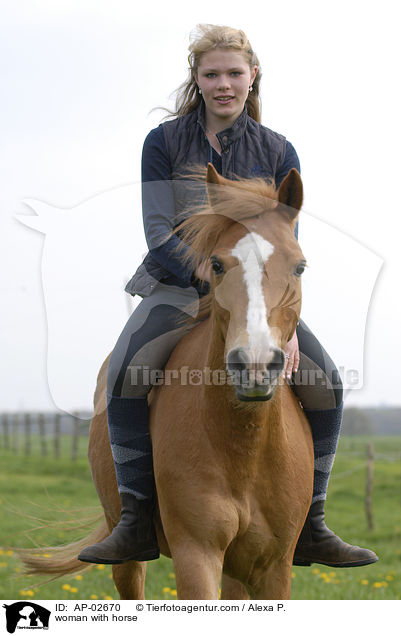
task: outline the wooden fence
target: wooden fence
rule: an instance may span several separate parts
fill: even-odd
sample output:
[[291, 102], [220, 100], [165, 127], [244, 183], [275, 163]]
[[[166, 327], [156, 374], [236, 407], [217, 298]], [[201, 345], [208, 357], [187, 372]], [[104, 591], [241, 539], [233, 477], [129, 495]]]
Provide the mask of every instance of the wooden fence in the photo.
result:
[[28, 456], [33, 453], [32, 439], [39, 437], [40, 456], [45, 457], [52, 455], [58, 460], [61, 456], [61, 440], [64, 435], [71, 438], [70, 452], [71, 460], [76, 461], [79, 450], [79, 438], [88, 436], [90, 415], [76, 412], [71, 415], [57, 412], [53, 413], [17, 413], [2, 413], [1, 421], [0, 447], [6, 450], [10, 450], [17, 454]]

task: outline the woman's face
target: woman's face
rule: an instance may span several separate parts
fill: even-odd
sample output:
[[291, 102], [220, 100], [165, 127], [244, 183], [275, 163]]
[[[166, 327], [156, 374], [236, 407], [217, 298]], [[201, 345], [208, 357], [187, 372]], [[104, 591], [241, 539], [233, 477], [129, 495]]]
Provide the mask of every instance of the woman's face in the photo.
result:
[[222, 49], [218, 48], [203, 54], [200, 60], [197, 74], [195, 78], [202, 93], [206, 108], [206, 117], [210, 125], [217, 125], [221, 124], [225, 127], [230, 126], [236, 120], [243, 110], [249, 91], [257, 72], [257, 65], [251, 69], [241, 53], [232, 49]]

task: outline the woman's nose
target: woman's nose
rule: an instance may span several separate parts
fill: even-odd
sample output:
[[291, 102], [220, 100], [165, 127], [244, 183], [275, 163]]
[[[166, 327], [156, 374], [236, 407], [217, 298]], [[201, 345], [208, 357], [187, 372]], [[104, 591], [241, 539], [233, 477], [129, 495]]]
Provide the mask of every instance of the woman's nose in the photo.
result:
[[230, 86], [229, 78], [227, 76], [223, 75], [219, 76], [218, 89], [223, 90], [225, 90], [229, 88]]

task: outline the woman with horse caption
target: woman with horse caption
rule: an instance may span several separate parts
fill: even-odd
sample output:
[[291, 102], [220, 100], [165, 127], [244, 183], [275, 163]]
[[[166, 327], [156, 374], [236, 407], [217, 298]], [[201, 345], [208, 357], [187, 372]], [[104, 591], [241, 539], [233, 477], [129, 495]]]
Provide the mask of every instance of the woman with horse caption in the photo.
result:
[[[340, 431], [343, 405], [342, 383], [334, 363], [300, 317], [300, 277], [306, 264], [297, 241], [297, 216], [302, 200], [299, 159], [288, 140], [260, 124], [259, 91], [261, 75], [259, 62], [244, 32], [227, 27], [203, 25], [190, 45], [190, 75], [178, 94], [175, 117], [150, 132], [144, 143], [142, 163], [144, 229], [150, 251], [125, 289], [142, 297], [99, 374], [89, 452], [94, 480], [104, 508], [108, 527], [101, 542], [85, 547], [77, 557], [84, 562], [113, 564], [114, 579], [123, 598], [141, 598], [145, 570], [141, 562], [158, 558], [160, 551], [173, 556], [180, 598], [214, 598], [222, 572], [226, 575], [223, 598], [247, 597], [234, 580], [242, 581], [251, 595], [260, 598], [288, 598], [291, 566], [318, 563], [339, 567], [361, 566], [378, 561], [374, 552], [344, 542], [325, 525], [324, 504]], [[145, 370], [172, 370], [204, 367], [216, 371], [224, 364], [230, 377], [240, 374], [240, 382], [233, 386], [179, 386], [179, 380], [152, 390], [150, 413], [148, 395], [153, 386]], [[194, 166], [207, 166], [207, 194], [203, 193], [202, 215], [193, 211], [200, 184], [192, 175]], [[271, 379], [266, 383], [245, 384], [251, 370], [264, 372]], [[296, 381], [307, 373], [309, 382]], [[314, 466], [309, 434], [313, 438]], [[117, 484], [121, 502], [115, 497]]]

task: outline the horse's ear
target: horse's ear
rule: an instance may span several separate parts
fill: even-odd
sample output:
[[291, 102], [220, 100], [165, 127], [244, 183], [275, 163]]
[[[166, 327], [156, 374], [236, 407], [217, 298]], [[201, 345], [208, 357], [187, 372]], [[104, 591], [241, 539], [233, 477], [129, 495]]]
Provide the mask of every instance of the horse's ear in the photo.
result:
[[226, 179], [219, 174], [211, 163], [208, 163], [206, 179], [207, 190], [208, 198], [209, 202], [212, 207], [216, 204], [220, 203], [224, 200], [226, 196], [230, 196], [231, 188], [229, 192], [228, 190], [222, 186], [231, 185], [232, 187], [232, 182]]
[[280, 185], [278, 193], [278, 202], [286, 206], [286, 211], [291, 219], [295, 219], [302, 205], [303, 197], [303, 184], [299, 172], [294, 168], [292, 168]]
[[207, 168], [207, 172], [206, 179], [207, 183], [217, 184], [218, 185], [222, 185], [224, 182], [224, 180], [219, 174], [216, 170], [212, 163], [209, 162]]

